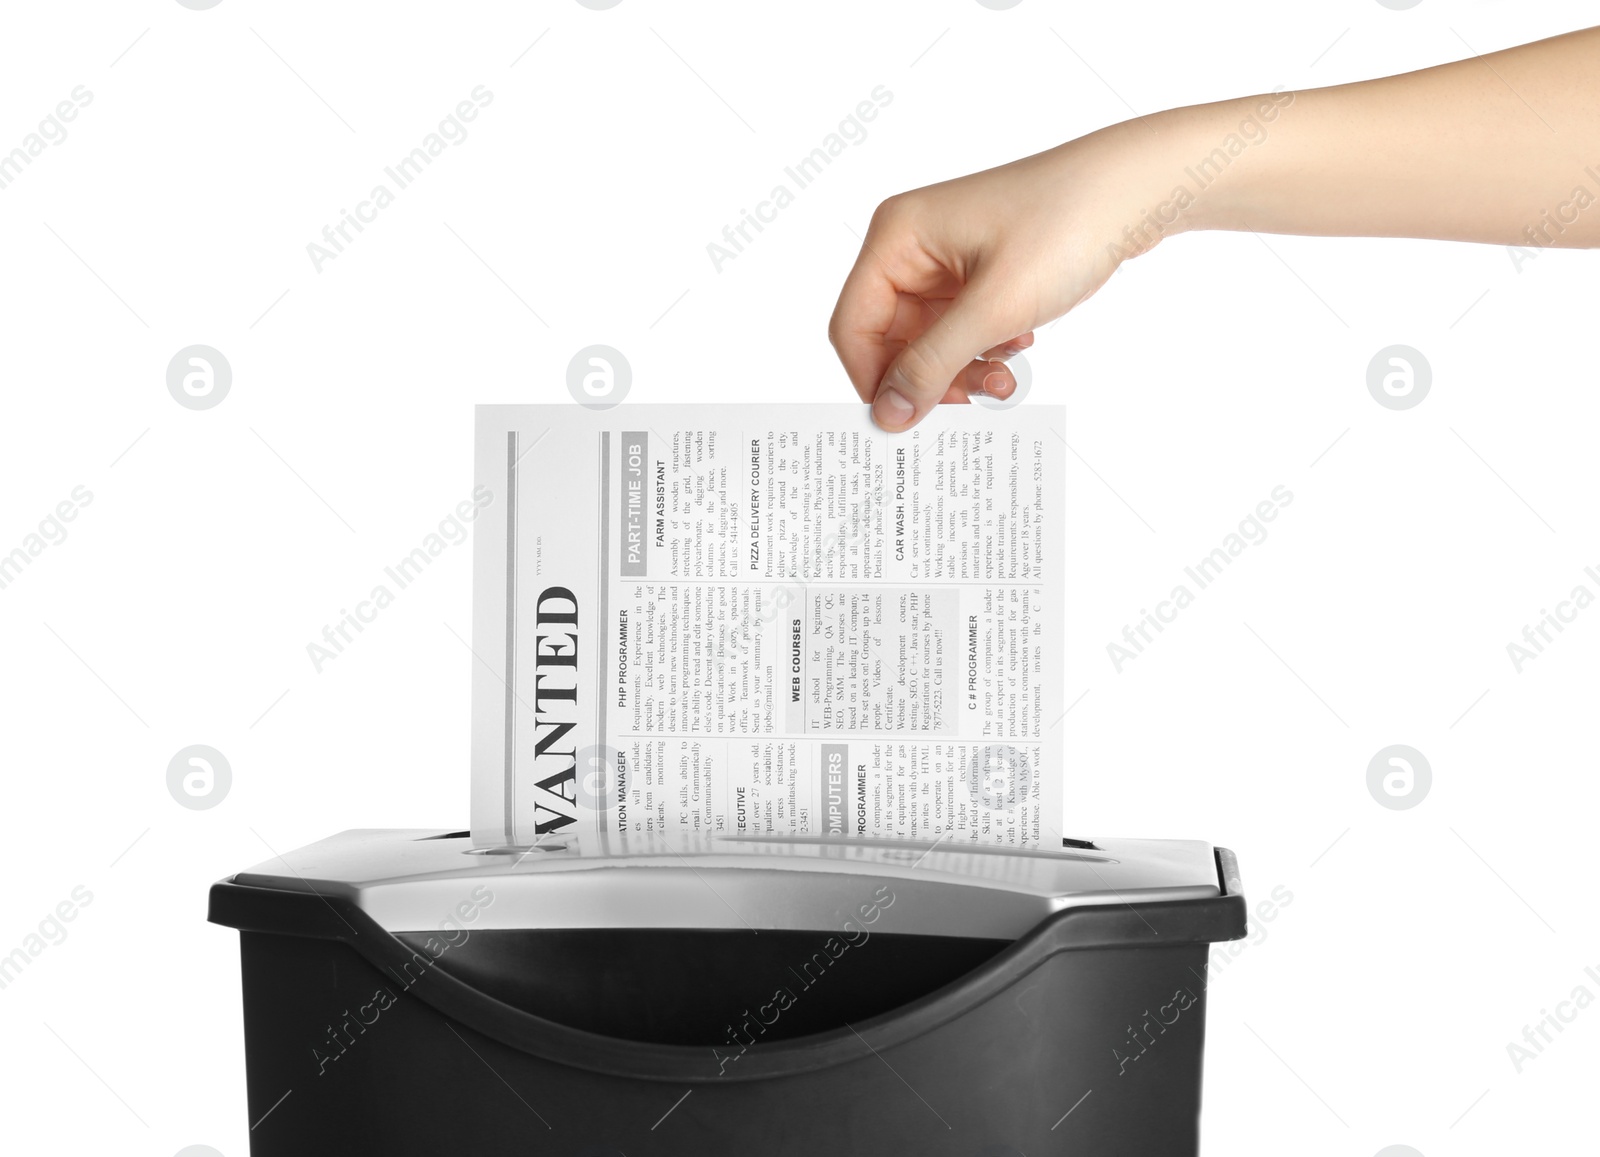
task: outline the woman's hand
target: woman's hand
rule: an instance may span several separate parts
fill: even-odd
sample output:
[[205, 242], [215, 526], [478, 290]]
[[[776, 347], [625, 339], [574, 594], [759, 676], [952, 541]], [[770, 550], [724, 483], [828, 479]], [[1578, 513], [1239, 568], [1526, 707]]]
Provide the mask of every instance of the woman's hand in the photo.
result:
[[879, 206], [830, 322], [830, 337], [854, 386], [881, 426], [894, 432], [910, 427], [940, 401], [965, 402], [973, 392], [1008, 397], [1016, 383], [1003, 361], [1033, 344], [1033, 329], [1060, 316], [1094, 293], [1126, 257], [1153, 247], [1161, 233], [1142, 224], [1152, 196], [1151, 180], [1159, 170], [1150, 156], [1162, 135], [1137, 122], [1121, 125], [1001, 167], [898, 195]]
[[1402, 236], [1484, 242], [1531, 248], [1600, 246], [1600, 28], [1398, 76], [1304, 92], [1284, 92], [1176, 109], [1120, 124], [1005, 166], [893, 197], [879, 208], [830, 321], [830, 337], [855, 388], [885, 430], [904, 431], [941, 401], [963, 401], [979, 390], [1005, 398], [1015, 386], [1003, 359], [1032, 344], [1033, 329], [1060, 316], [1094, 293], [1126, 258], [1148, 251], [1166, 235], [1196, 228], [1333, 236]]

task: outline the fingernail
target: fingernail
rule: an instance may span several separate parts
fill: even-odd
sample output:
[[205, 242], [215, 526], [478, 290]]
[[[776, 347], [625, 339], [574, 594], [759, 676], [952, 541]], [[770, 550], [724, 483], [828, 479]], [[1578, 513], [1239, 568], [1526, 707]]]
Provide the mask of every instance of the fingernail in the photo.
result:
[[873, 404], [874, 418], [881, 427], [899, 427], [905, 425], [914, 415], [915, 411], [913, 406], [900, 392], [891, 388], [880, 391]]
[[1007, 375], [1001, 372], [993, 372], [984, 377], [982, 384], [982, 391], [990, 396], [1001, 397], [1011, 389], [1011, 382]]

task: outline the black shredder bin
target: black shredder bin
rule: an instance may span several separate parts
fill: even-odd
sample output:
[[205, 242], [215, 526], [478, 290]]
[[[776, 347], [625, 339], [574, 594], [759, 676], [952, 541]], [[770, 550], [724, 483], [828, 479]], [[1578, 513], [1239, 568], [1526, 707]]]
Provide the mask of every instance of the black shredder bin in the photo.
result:
[[1065, 1154], [1183, 1157], [1197, 1153], [1208, 945], [1246, 934], [1245, 903], [1232, 853], [1197, 841], [1072, 840], [1059, 850], [1012, 852], [903, 841], [652, 836], [643, 840], [566, 838], [528, 849], [478, 850], [464, 832], [346, 831], [213, 885], [210, 920], [241, 930], [251, 1152], [257, 1157], [502, 1153], [595, 1157], [841, 1154], [959, 1157]]

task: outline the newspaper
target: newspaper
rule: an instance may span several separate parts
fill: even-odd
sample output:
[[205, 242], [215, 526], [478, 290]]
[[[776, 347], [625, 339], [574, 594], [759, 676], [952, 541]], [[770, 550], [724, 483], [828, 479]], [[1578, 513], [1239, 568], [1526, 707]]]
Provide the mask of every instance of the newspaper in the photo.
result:
[[905, 838], [1022, 849], [1058, 843], [1063, 802], [1061, 717], [1065, 413], [1058, 407], [942, 407], [907, 434], [881, 433], [861, 405], [627, 405], [603, 412], [575, 405], [478, 407], [475, 480], [489, 494], [475, 542], [472, 835], [478, 848], [524, 848], [576, 834], [581, 851], [630, 834], [698, 833], [707, 837]]

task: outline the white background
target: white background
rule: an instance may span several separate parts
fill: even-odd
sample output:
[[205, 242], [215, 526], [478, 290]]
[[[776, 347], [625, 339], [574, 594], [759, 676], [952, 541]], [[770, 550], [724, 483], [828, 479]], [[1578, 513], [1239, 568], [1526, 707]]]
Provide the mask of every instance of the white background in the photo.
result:
[[[1584, 25], [1587, 5], [1424, 2], [1401, 13], [1375, 3], [1043, 4], [992, 12], [972, 0], [863, 5], [485, 3], [455, 6], [224, 2], [200, 13], [167, 1], [8, 6], [0, 36], [0, 152], [19, 144], [79, 84], [94, 94], [69, 131], [1, 191], [0, 554], [16, 546], [79, 485], [94, 501], [0, 596], [5, 735], [0, 955], [16, 947], [80, 884], [95, 899], [0, 997], [4, 1150], [167, 1155], [200, 1142], [237, 1157], [248, 1151], [235, 933], [203, 922], [210, 881], [345, 827], [466, 825], [470, 550], [453, 548], [319, 675], [305, 648], [470, 493], [473, 403], [566, 400], [565, 365], [580, 346], [606, 342], [631, 359], [634, 402], [848, 399], [824, 326], [873, 206], [894, 191], [1005, 161], [1143, 111], [1281, 86], [1307, 87], [1421, 67]], [[1593, 710], [1600, 610], [1589, 610], [1519, 675], [1505, 647], [1600, 563], [1593, 511], [1595, 257], [1547, 252], [1519, 270], [1502, 247], [1258, 237], [1184, 236], [1132, 264], [1033, 350], [1034, 400], [1066, 403], [1069, 421], [1068, 833], [1207, 839], [1237, 850], [1253, 898], [1283, 885], [1295, 899], [1212, 985], [1204, 1127], [1209, 1153], [1357, 1155], [1404, 1142], [1427, 1156], [1577, 1151], [1600, 1052], [1600, 1010], [1587, 1010], [1519, 1075], [1505, 1048], [1600, 965], [1589, 850], [1597, 814]], [[1269, 533], [1119, 675], [1105, 648], [1280, 483], [1295, 495]], [[705, 248], [880, 84], [895, 96], [874, 124], [737, 259], [716, 272]], [[494, 94], [470, 131], [320, 273], [305, 249], [480, 84]], [[232, 761], [232, 794], [212, 811], [180, 809], [166, 791], [167, 760], [192, 743], [213, 744]], [[165, 389], [168, 360], [192, 342], [220, 348], [233, 366], [232, 393], [209, 412], [182, 409]], [[1424, 352], [1435, 383], [1416, 409], [1385, 410], [1365, 387], [1370, 357], [1396, 341]], [[1368, 759], [1393, 742], [1425, 752], [1435, 779], [1422, 805], [1390, 811], [1367, 793]]]

